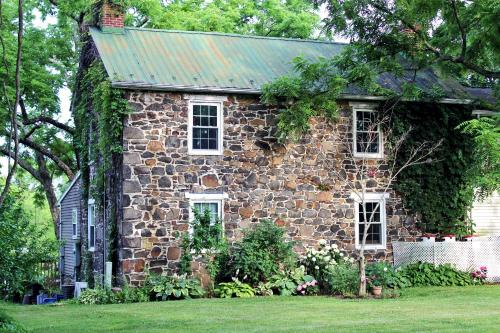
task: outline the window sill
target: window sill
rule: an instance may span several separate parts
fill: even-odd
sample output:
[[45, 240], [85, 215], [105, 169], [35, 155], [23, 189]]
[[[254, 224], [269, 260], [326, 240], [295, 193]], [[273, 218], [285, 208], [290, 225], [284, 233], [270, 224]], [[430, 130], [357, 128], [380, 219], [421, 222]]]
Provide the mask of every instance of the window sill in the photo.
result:
[[382, 153], [378, 153], [374, 154], [368, 153], [367, 154], [363, 153], [353, 153], [354, 158], [359, 158], [376, 159], [382, 159], [384, 158], [384, 154]]
[[189, 150], [188, 153], [188, 155], [194, 155], [198, 156], [202, 155], [207, 156], [223, 156], [223, 151], [221, 150]]
[[[388, 248], [384, 245], [365, 245], [364, 251], [365, 250], [385, 250]], [[361, 247], [360, 245], [356, 245], [356, 249], [359, 250], [361, 249]]]

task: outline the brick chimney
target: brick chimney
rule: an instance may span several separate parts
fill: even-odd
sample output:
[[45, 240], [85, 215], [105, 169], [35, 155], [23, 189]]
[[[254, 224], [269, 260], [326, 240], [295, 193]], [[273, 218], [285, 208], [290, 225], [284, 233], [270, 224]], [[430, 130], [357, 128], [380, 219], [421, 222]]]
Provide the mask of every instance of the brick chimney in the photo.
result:
[[110, 0], [104, 0], [102, 6], [100, 21], [100, 26], [103, 31], [116, 31], [118, 32], [124, 28], [124, 20], [125, 12], [122, 6], [117, 4], [112, 3]]

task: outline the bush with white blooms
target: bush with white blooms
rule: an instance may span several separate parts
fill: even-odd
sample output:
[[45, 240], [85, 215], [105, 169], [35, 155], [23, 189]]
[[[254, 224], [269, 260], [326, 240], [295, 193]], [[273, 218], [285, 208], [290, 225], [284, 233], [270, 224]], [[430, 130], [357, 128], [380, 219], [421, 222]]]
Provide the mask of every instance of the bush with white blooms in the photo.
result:
[[326, 280], [326, 276], [330, 268], [339, 264], [344, 264], [353, 263], [355, 259], [350, 258], [341, 251], [336, 244], [329, 245], [326, 240], [320, 240], [318, 249], [307, 247], [304, 255], [302, 255], [300, 259], [301, 263], [305, 268], [307, 274], [314, 276], [320, 283]]

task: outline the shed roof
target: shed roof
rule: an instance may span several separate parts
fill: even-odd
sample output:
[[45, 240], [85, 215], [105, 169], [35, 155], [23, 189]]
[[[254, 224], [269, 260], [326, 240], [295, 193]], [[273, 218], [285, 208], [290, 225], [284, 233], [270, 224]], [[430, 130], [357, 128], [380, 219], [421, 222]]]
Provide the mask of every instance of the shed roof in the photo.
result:
[[[127, 27], [120, 33], [104, 32], [97, 28], [91, 28], [90, 32], [113, 85], [122, 88], [179, 91], [229, 92], [259, 94], [264, 84], [284, 75], [292, 73], [293, 69], [292, 60], [299, 55], [312, 60], [322, 57], [331, 57], [340, 53], [346, 44], [312, 40], [304, 40], [216, 33], [146, 29]], [[442, 78], [434, 70], [428, 69], [418, 73], [416, 80], [418, 87], [428, 92], [435, 91], [437, 86], [445, 98], [466, 99], [471, 97], [464, 87], [455, 80]], [[387, 73], [380, 76], [379, 81], [383, 86], [399, 92], [404, 79], [395, 77]], [[369, 95], [364, 90], [354, 87], [348, 87], [345, 93], [351, 95]]]

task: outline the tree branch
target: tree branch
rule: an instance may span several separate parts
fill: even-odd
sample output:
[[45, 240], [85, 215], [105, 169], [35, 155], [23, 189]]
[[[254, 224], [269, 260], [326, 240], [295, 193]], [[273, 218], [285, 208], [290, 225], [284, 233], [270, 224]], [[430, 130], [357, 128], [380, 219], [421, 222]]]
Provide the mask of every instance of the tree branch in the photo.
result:
[[466, 33], [460, 21], [458, 16], [458, 12], [455, 0], [451, 0], [452, 10], [453, 8], [453, 14], [460, 32], [462, 41], [461, 57], [465, 59], [466, 54], [467, 44], [467, 40]]
[[[17, 159], [19, 166], [25, 170], [29, 173], [36, 179], [41, 182], [41, 176], [39, 172], [34, 168], [31, 166], [29, 162], [25, 160], [18, 157]], [[10, 156], [12, 159], [14, 156], [14, 154], [6, 149], [2, 147], [1, 149], [0, 147], [0, 154], [2, 154], [5, 156]]]
[[[19, 140], [17, 122], [17, 109], [20, 99], [20, 76], [22, 57], [22, 48], [24, 24], [23, 15], [23, 0], [18, 0], [18, 21], [17, 44], [16, 71], [15, 69], [15, 102], [11, 112], [11, 122], [12, 126], [11, 131], [11, 136], [14, 141], [14, 161], [11, 169], [9, 162], [8, 167], [10, 168], [6, 178], [5, 185], [0, 196], [0, 208], [3, 204], [7, 195], [18, 164]], [[9, 151], [11, 143], [9, 139], [8, 145]], [[3, 15], [1, 11], [0, 15]]]
[[68, 165], [60, 158], [51, 152], [50, 150], [31, 140], [24, 137], [20, 139], [20, 143], [38, 152], [52, 160], [67, 176], [71, 180], [73, 180], [75, 176], [74, 173]]

